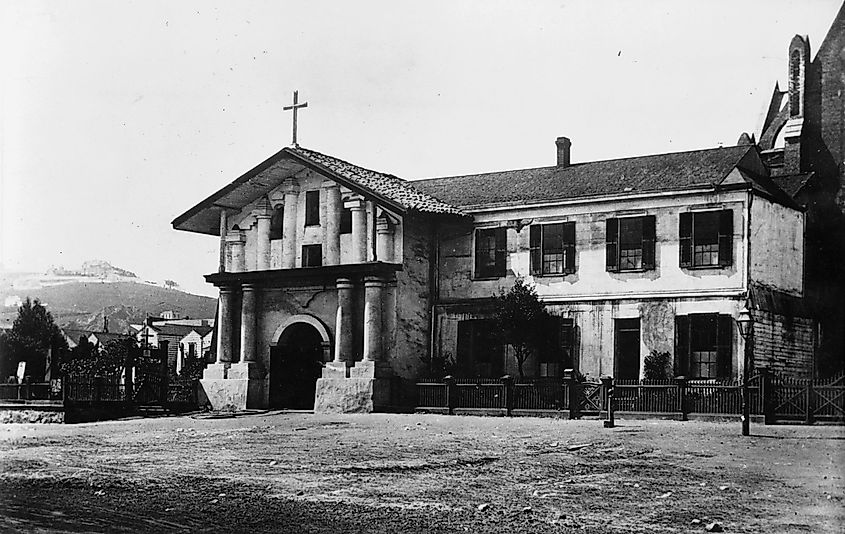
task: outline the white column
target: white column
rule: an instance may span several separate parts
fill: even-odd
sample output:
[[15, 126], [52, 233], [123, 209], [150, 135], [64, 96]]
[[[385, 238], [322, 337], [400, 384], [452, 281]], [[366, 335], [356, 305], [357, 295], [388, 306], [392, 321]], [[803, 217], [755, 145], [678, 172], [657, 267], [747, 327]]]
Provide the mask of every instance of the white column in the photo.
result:
[[366, 209], [366, 204], [362, 199], [358, 198], [346, 202], [346, 207], [350, 209], [352, 213], [352, 263], [365, 263], [367, 260], [367, 232]]
[[352, 319], [353, 297], [352, 299], [353, 284], [351, 280], [346, 278], [338, 278], [336, 282], [338, 303], [336, 315], [335, 342], [335, 351], [334, 362], [348, 361], [353, 361], [353, 336]]
[[270, 269], [270, 237], [271, 213], [269, 205], [266, 201], [262, 201], [257, 209], [253, 213], [256, 219], [256, 270], [266, 270]]
[[226, 268], [226, 236], [228, 232], [228, 214], [226, 208], [221, 208], [220, 215], [219, 234], [220, 238], [219, 265], [218, 272], [225, 272]]
[[237, 225], [227, 234], [226, 240], [229, 246], [231, 255], [231, 259], [230, 272], [245, 272], [245, 236]]
[[385, 284], [383, 280], [377, 277], [367, 277], [364, 282], [365, 290], [364, 333], [364, 350], [363, 361], [379, 361], [382, 356], [382, 305], [383, 291]]
[[243, 284], [242, 289], [241, 322], [240, 343], [240, 362], [255, 362], [256, 333], [256, 324], [255, 287], [251, 284]]
[[393, 225], [384, 217], [377, 219], [376, 223], [377, 243], [377, 261], [384, 262], [390, 263], [394, 262], [394, 234]]
[[324, 248], [323, 252], [324, 256], [324, 265], [336, 265], [340, 263], [340, 221], [342, 208], [340, 198], [340, 189], [338, 183], [331, 181], [325, 181], [322, 185], [325, 192], [326, 206], [326, 217], [323, 238]]
[[295, 267], [297, 237], [297, 219], [299, 188], [294, 179], [287, 179], [284, 184], [284, 208], [283, 231], [283, 244], [282, 269], [290, 269]]
[[221, 287], [219, 299], [219, 312], [216, 325], [217, 331], [216, 363], [232, 362], [232, 314], [234, 307], [234, 290], [230, 287]]

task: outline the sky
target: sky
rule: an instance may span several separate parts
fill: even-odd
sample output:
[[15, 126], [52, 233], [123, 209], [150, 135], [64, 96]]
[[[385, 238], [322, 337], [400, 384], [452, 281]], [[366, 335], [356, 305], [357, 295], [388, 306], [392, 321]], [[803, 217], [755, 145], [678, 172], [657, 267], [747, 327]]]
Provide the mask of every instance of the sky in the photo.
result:
[[217, 270], [218, 242], [216, 237], [175, 231], [170, 224], [174, 218], [291, 142], [291, 115], [281, 109], [291, 103], [293, 89], [309, 107], [299, 112], [299, 145], [408, 179], [553, 165], [558, 135], [572, 139], [572, 163], [735, 144], [742, 131], [757, 132], [776, 80], [785, 88], [788, 43], [795, 33], [809, 35], [813, 56], [840, 6], [842, 0], [690, 1], [371, 1], [259, 2], [82, 0], [64, 1], [3, 0], [0, 4], [0, 266], [8, 271], [43, 271], [51, 266], [78, 267], [87, 260], [100, 258], [149, 280], [173, 279], [190, 292], [215, 295], [202, 276]]

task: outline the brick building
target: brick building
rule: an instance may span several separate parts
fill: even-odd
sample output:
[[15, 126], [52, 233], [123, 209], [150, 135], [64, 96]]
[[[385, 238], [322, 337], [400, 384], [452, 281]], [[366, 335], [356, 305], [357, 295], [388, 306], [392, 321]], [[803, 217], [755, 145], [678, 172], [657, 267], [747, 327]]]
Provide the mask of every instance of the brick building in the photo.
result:
[[760, 131], [758, 146], [771, 177], [807, 211], [807, 226], [806, 291], [803, 305], [805, 313], [818, 319], [819, 327], [816, 333], [818, 348], [818, 374], [829, 375], [842, 371], [845, 364], [845, 271], [841, 259], [845, 235], [845, 190], [842, 185], [845, 172], [845, 5], [838, 13], [813, 59], [808, 37], [796, 34], [788, 45], [786, 66], [788, 84], [785, 92], [776, 83], [766, 117]]

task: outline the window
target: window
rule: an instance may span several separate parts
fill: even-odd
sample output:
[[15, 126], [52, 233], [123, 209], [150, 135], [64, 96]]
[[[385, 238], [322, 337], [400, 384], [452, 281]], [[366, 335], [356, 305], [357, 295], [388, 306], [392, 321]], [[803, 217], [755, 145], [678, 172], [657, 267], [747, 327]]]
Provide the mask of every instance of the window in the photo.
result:
[[507, 254], [506, 237], [506, 228], [490, 228], [488, 229], [477, 229], [475, 232], [475, 277], [482, 278], [501, 277], [506, 275], [506, 258]]
[[322, 248], [320, 244], [315, 244], [313, 245], [304, 245], [302, 248], [302, 267], [320, 267], [322, 264]]
[[197, 357], [196, 350], [196, 343], [192, 342], [188, 344], [188, 352], [187, 357], [192, 360], [196, 358]]
[[538, 225], [531, 225], [530, 230], [531, 274], [538, 275], [571, 274], [575, 272], [575, 222]]
[[319, 211], [320, 205], [320, 193], [318, 189], [317, 191], [306, 191], [306, 198], [305, 223], [306, 226], [313, 225], [319, 225], [320, 223]]
[[685, 268], [708, 267], [728, 267], [732, 264], [733, 234], [733, 210], [722, 210], [720, 211], [696, 212], [681, 213], [679, 234], [680, 240], [680, 265]]
[[611, 218], [606, 221], [606, 271], [611, 272], [634, 271], [650, 270], [655, 268], [655, 254], [656, 224], [654, 216], [641, 216], [639, 217]]
[[271, 219], [270, 232], [270, 240], [282, 239], [283, 235], [284, 208], [280, 206], [280, 207], [274, 209]]
[[572, 319], [555, 316], [550, 316], [546, 339], [548, 343], [539, 352], [539, 377], [563, 377], [563, 370], [573, 367], [573, 359], [575, 339], [575, 327]]
[[352, 233], [352, 211], [347, 208], [342, 208], [340, 219], [340, 223], [339, 234], [348, 234]]
[[676, 373], [691, 378], [711, 379], [716, 378], [726, 378], [731, 376], [733, 321], [730, 315], [708, 314], [696, 314], [676, 317]]
[[490, 378], [503, 376], [504, 370], [504, 347], [496, 341], [494, 321], [487, 319], [462, 320], [458, 324], [457, 352], [456, 363], [462, 375], [466, 377], [485, 377]]

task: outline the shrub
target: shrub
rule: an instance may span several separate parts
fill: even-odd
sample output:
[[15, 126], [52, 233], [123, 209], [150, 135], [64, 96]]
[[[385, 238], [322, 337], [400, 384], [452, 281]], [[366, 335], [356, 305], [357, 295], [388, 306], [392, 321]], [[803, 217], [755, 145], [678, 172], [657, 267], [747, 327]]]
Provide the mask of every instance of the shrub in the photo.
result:
[[672, 358], [670, 352], [660, 352], [653, 349], [646, 357], [644, 363], [644, 371], [645, 379], [650, 380], [666, 380], [670, 378], [670, 367], [672, 362]]

